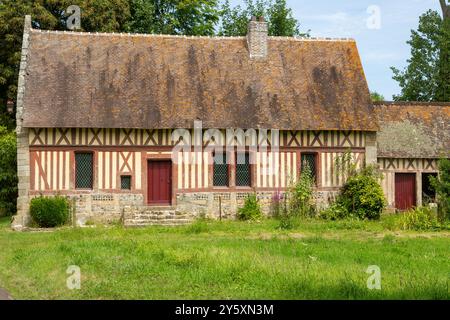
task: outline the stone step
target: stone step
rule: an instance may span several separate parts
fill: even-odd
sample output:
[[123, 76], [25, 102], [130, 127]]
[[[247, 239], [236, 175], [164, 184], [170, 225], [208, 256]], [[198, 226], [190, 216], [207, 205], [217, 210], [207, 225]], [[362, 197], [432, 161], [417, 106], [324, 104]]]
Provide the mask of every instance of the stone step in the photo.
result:
[[125, 215], [124, 224], [126, 226], [136, 226], [159, 225], [165, 225], [169, 226], [174, 225], [180, 225], [187, 224], [192, 222], [195, 216], [178, 211], [174, 208], [165, 206], [159, 207], [152, 207], [150, 208], [145, 206], [143, 207], [136, 207], [131, 210], [131, 212]]
[[128, 227], [150, 226], [154, 225], [159, 226], [174, 226], [185, 225], [193, 222], [193, 220], [189, 219], [179, 219], [175, 220], [160, 220], [156, 221], [146, 220], [135, 220], [125, 221], [125, 226]]
[[142, 211], [138, 213], [134, 213], [134, 215], [177, 215], [175, 212], [171, 212], [167, 211], [167, 212], [156, 211], [152, 211], [144, 212], [146, 211]]
[[170, 206], [150, 206], [152, 207], [146, 206], [138, 206], [137, 208], [141, 209], [143, 211], [176, 211], [176, 207]]
[[147, 221], [152, 222], [171, 221], [191, 221], [195, 219], [188, 217], [167, 218], [159, 219], [153, 219], [142, 217], [137, 217], [135, 218], [128, 218], [124, 220], [127, 221]]
[[157, 220], [164, 219], [168, 219], [191, 218], [191, 216], [187, 215], [164, 215], [146, 214], [135, 214], [128, 217], [126, 218], [129, 219], [153, 219]]

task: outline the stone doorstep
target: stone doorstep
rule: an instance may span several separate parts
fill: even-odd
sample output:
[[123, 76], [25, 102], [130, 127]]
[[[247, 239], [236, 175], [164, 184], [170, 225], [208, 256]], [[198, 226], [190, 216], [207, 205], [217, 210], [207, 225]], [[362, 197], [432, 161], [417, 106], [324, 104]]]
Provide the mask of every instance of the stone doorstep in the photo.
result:
[[187, 221], [164, 221], [152, 222], [146, 221], [140, 222], [142, 221], [136, 221], [125, 223], [124, 227], [137, 227], [156, 226], [177, 226], [186, 225], [192, 222], [193, 221], [189, 220]]
[[137, 222], [146, 223], [163, 223], [167, 222], [168, 223], [178, 223], [191, 222], [194, 220], [192, 219], [171, 219], [155, 220], [137, 219], [131, 219], [125, 221], [125, 225], [127, 223], [133, 223]]
[[130, 214], [141, 215], [176, 215], [176, 212], [174, 211], [138, 211]]
[[188, 217], [167, 217], [159, 218], [139, 217], [133, 217], [131, 218], [126, 218], [125, 221], [144, 221], [153, 222], [172, 221], [191, 221], [195, 219]]
[[146, 213], [140, 212], [135, 212], [137, 213], [132, 213], [127, 216], [134, 216], [153, 217], [177, 217], [192, 216], [194, 215], [183, 213], [173, 213], [175, 212], [170, 213], [152, 212], [144, 212]]
[[137, 220], [148, 221], [161, 221], [168, 220], [172, 221], [177, 220], [189, 219], [189, 217], [151, 217], [139, 216], [135, 216], [133, 217], [124, 219], [127, 221]]
[[145, 211], [176, 211], [176, 207], [174, 206], [156, 206], [140, 205], [142, 206], [137, 206], [134, 208], [139, 209]]
[[192, 222], [193, 218], [192, 216], [180, 211], [177, 211], [175, 207], [167, 206], [147, 207], [149, 206], [140, 206], [138, 207], [134, 207], [126, 216], [124, 220], [124, 225], [127, 227], [142, 227], [154, 225], [167, 226], [174, 226], [187, 224]]

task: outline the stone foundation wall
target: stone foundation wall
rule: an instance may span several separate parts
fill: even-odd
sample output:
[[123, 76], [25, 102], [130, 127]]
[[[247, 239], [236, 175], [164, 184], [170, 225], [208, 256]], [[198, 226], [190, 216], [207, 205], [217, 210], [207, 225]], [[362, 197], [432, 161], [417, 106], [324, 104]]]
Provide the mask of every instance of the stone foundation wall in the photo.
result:
[[96, 193], [92, 194], [78, 194], [68, 195], [69, 202], [75, 207], [76, 224], [79, 226], [83, 226], [90, 223], [100, 223], [107, 224], [119, 222], [122, 216], [124, 208], [128, 206], [142, 206], [144, 202], [144, 198], [142, 194], [116, 194], [110, 193], [106, 194], [102, 193]]
[[120, 221], [123, 213], [123, 208], [126, 206], [140, 206], [144, 203], [144, 198], [142, 194], [84, 194], [80, 195], [72, 196], [70, 198], [75, 200], [75, 210], [77, 225], [84, 225], [89, 222], [104, 223], [111, 223]]
[[[191, 213], [198, 217], [204, 217], [216, 219], [220, 217], [227, 219], [235, 217], [238, 209], [244, 205], [245, 198], [251, 193], [238, 192], [236, 193], [185, 193], [177, 195], [177, 210], [182, 212]], [[325, 208], [337, 195], [338, 191], [316, 191], [314, 195], [318, 208]], [[272, 200], [275, 196], [275, 192], [257, 192], [257, 197], [261, 206], [262, 210], [265, 215], [271, 215], [271, 210]], [[284, 193], [280, 194], [284, 197]]]
[[[150, 211], [152, 207], [144, 204], [144, 198], [142, 194], [126, 193], [128, 194], [106, 193], [90, 193], [88, 194], [76, 194], [67, 196], [72, 205], [75, 204], [76, 225], [81, 226], [92, 223], [98, 223], [107, 224], [120, 222], [126, 208], [142, 208], [143, 211]], [[177, 203], [173, 208], [177, 213], [186, 215], [196, 218], [206, 218], [217, 219], [221, 217], [224, 219], [235, 219], [238, 208], [243, 207], [245, 199], [252, 193], [242, 192], [227, 192], [217, 193], [206, 192], [202, 193], [181, 193], [176, 195]], [[257, 196], [264, 214], [271, 215], [271, 207], [275, 192], [256, 192]], [[319, 208], [325, 207], [336, 195], [337, 191], [317, 191], [315, 194], [316, 201]]]

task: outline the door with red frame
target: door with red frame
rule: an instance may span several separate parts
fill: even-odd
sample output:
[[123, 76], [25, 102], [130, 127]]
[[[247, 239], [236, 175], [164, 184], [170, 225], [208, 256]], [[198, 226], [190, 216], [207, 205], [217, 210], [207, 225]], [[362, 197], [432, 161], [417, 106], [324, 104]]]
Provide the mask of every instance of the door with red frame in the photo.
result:
[[148, 194], [147, 200], [148, 204], [154, 204], [169, 205], [171, 204], [172, 190], [172, 165], [171, 161], [158, 161], [148, 160], [147, 190]]
[[406, 210], [411, 208], [416, 205], [416, 177], [415, 173], [395, 173], [395, 205], [396, 209], [401, 210]]

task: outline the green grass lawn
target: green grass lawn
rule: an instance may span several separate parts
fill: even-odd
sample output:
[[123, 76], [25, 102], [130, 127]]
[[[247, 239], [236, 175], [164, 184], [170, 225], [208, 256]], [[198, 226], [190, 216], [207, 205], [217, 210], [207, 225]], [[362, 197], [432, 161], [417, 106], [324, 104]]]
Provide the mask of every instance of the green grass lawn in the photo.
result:
[[[410, 232], [386, 231], [390, 220], [375, 222], [342, 221], [338, 222], [310, 221], [302, 223], [298, 228], [287, 231], [277, 229], [278, 221], [272, 220], [251, 223], [231, 221], [221, 222], [198, 222], [193, 225], [173, 228], [153, 227], [138, 229], [124, 229], [120, 227], [64, 228], [50, 232], [14, 232], [9, 229], [9, 219], [1, 218], [0, 223], [0, 286], [8, 291], [16, 299], [277, 299], [450, 299], [450, 232]], [[68, 265], [78, 265], [81, 269], [81, 290], [69, 290], [66, 286]], [[381, 270], [381, 290], [369, 290], [366, 285], [369, 274], [365, 273], [369, 265], [378, 265]]]

